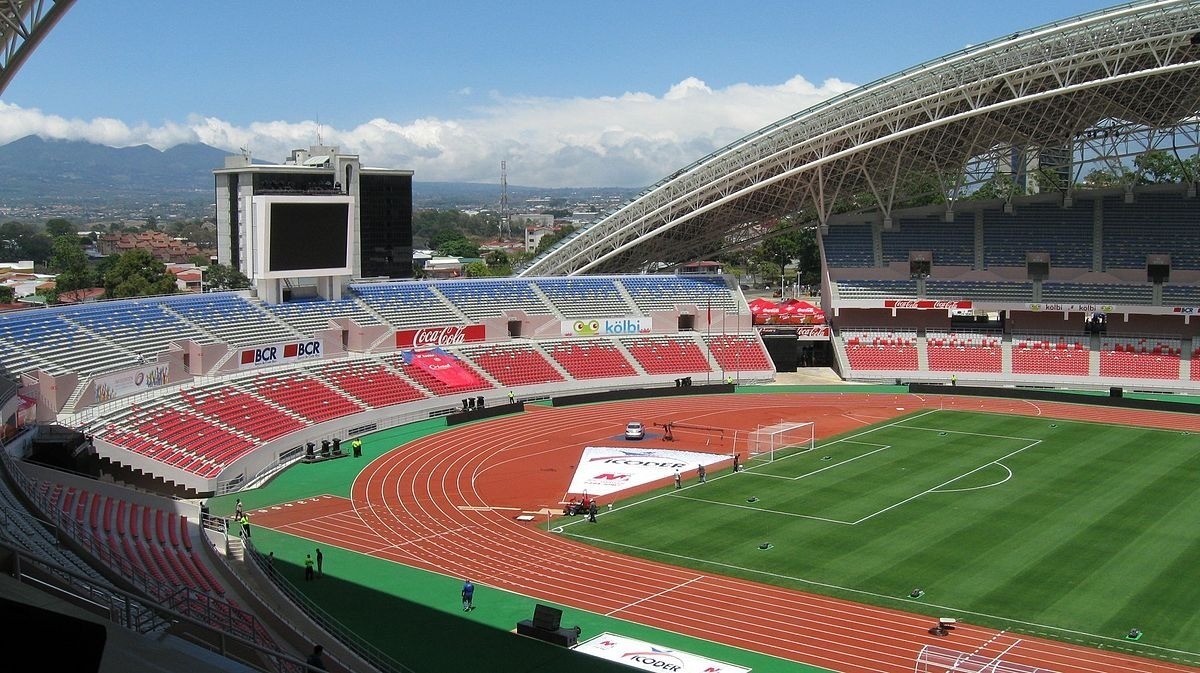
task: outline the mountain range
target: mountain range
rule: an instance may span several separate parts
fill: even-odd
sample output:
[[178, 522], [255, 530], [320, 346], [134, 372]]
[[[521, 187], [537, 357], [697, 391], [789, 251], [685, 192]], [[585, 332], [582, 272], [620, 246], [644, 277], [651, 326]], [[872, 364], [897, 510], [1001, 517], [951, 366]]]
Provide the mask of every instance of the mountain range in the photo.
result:
[[[81, 141], [47, 140], [37, 136], [28, 136], [0, 146], [0, 171], [6, 178], [0, 182], [0, 205], [8, 207], [91, 204], [137, 204], [142, 207], [149, 203], [195, 204], [202, 214], [211, 214], [214, 191], [213, 169], [222, 167], [230, 152], [202, 144], [182, 144], [162, 151], [148, 145], [119, 148]], [[423, 182], [413, 179], [414, 208], [445, 208], [498, 205], [502, 197], [499, 185], [475, 183]], [[509, 202], [517, 205], [530, 198], [547, 197], [576, 202], [584, 200], [581, 196], [607, 196], [626, 200], [640, 190], [616, 188], [543, 188], [510, 186], [508, 190]]]

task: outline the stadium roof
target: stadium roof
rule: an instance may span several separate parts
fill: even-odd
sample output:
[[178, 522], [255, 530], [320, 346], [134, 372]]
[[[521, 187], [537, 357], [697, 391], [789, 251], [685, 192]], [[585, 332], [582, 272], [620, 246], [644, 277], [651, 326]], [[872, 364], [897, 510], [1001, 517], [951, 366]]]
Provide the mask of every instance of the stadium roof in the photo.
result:
[[1167, 0], [1128, 4], [1067, 19], [964, 49], [855, 89], [761, 129], [668, 176], [617, 211], [566, 238], [520, 271], [522, 276], [644, 272], [706, 258], [728, 248], [746, 246], [772, 234], [764, 224], [799, 213], [806, 223], [826, 223], [831, 214], [862, 204], [885, 218], [922, 184], [928, 193], [930, 178], [951, 209], [955, 200], [1008, 166], [1028, 167], [1036, 158], [1059, 157], [1056, 167], [1077, 179], [1082, 165], [1098, 163], [1120, 172], [1123, 159], [1153, 149], [1195, 151], [1200, 120], [1200, 0]]

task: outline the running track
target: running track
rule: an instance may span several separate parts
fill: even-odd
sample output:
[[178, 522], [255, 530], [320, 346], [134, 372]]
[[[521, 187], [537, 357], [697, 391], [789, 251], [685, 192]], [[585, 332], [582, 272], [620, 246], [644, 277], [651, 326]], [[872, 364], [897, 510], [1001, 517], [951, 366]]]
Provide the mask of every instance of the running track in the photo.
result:
[[[832, 435], [924, 407], [990, 411], [1200, 431], [1200, 416], [1016, 400], [932, 396], [836, 394], [695, 396], [561, 408], [527, 407], [525, 413], [457, 427], [394, 449], [369, 464], [354, 482], [351, 501], [325, 497], [305, 507], [276, 508], [256, 514], [256, 524], [384, 559], [460, 577], [527, 596], [847, 673], [912, 673], [917, 653], [926, 643], [1066, 673], [1197, 673], [1198, 668], [961, 624], [948, 639], [928, 635], [931, 618], [676, 567], [592, 548], [547, 532], [544, 512], [534, 526], [514, 520], [519, 511], [557, 511], [583, 446], [617, 439], [627, 420], [666, 421], [733, 428], [802, 417], [816, 421], [819, 436]], [[563, 561], [584, 556], [588, 565]]]

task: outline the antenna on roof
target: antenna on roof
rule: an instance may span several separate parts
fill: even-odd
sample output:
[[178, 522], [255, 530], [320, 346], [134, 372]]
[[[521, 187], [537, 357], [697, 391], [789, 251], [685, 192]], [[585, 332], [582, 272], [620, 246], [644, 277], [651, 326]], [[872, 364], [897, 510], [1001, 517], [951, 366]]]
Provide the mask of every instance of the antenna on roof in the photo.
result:
[[240, 147], [239, 149], [245, 161], [248, 163], [251, 161], [251, 152], [245, 147]]
[[316, 116], [316, 122], [317, 144], [318, 146], [322, 145], [321, 130], [321, 125], [319, 119], [319, 111]]

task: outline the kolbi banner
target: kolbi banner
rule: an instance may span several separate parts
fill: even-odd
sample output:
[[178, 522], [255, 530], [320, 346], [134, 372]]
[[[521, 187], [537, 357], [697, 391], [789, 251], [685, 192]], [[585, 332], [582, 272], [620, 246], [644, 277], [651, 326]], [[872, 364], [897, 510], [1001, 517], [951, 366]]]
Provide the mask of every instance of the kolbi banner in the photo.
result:
[[651, 334], [653, 327], [653, 320], [648, 317], [629, 317], [621, 318], [582, 319], [561, 321], [561, 336], [614, 336], [644, 334]]

